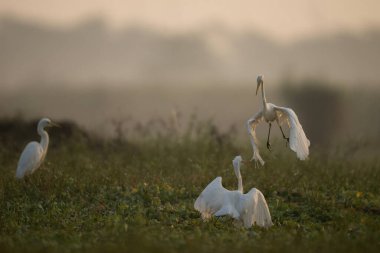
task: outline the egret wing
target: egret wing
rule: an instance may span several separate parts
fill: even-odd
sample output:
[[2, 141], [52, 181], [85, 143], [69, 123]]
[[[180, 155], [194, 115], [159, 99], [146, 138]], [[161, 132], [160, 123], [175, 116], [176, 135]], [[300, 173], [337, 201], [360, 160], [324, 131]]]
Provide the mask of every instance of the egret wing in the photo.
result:
[[262, 112], [263, 111], [260, 111], [254, 116], [248, 120], [246, 124], [252, 147], [253, 151], [253, 155], [251, 160], [259, 161], [262, 166], [265, 163], [259, 153], [258, 145], [258, 141], [256, 135], [256, 130], [255, 132], [256, 127], [261, 121], [263, 117]]
[[251, 191], [244, 195], [244, 199], [242, 200], [243, 208], [243, 212], [241, 216], [244, 226], [248, 228], [255, 224], [261, 227], [269, 227], [273, 225], [271, 218], [270, 212], [264, 196], [258, 189], [253, 188]]
[[297, 116], [293, 110], [289, 108], [274, 106], [277, 114], [279, 124], [286, 122], [290, 128], [289, 145], [292, 150], [297, 153], [297, 157], [301, 160], [306, 160], [309, 154], [309, 150], [310, 142], [306, 136]]
[[26, 174], [31, 173], [40, 166], [43, 156], [43, 150], [40, 144], [36, 142], [29, 142], [23, 151], [20, 157], [17, 168], [16, 172], [16, 176], [17, 178], [21, 178], [25, 176]]
[[224, 202], [224, 197], [227, 191], [222, 185], [222, 177], [217, 177], [210, 183], [207, 186], [202, 192], [195, 202], [194, 208], [201, 213], [202, 217], [204, 220], [208, 219], [217, 212], [222, 209]]

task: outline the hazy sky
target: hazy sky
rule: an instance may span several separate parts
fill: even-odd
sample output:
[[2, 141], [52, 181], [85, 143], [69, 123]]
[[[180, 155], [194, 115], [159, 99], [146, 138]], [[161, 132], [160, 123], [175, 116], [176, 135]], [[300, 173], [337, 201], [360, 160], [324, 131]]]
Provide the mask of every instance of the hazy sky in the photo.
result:
[[72, 25], [89, 17], [102, 16], [112, 27], [123, 27], [135, 24], [142, 24], [173, 32], [185, 32], [191, 29], [202, 27], [212, 24], [221, 24], [235, 30], [254, 29], [272, 37], [286, 41], [306, 36], [312, 36], [324, 33], [331, 33], [342, 30], [350, 32], [357, 32], [376, 27], [380, 27], [380, 0], [374, 0], [249, 0], [114, 0], [0, 0], [0, 14], [13, 14], [28, 20], [35, 20], [49, 23], [53, 25]]

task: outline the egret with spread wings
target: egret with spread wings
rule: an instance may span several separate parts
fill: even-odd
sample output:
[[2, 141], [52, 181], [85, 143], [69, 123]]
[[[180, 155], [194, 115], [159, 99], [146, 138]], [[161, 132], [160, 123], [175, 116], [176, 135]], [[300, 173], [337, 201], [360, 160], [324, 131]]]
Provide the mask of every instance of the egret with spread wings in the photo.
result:
[[243, 189], [242, 179], [240, 171], [240, 164], [242, 160], [241, 156], [237, 156], [233, 161], [234, 170], [238, 180], [238, 190], [230, 191], [226, 189], [222, 186], [222, 178], [220, 177], [215, 178], [202, 192], [194, 204], [194, 208], [200, 212], [203, 220], [207, 220], [213, 216], [221, 216], [228, 215], [242, 222], [246, 228], [248, 228], [255, 224], [262, 227], [269, 227], [273, 225], [267, 203], [262, 193], [257, 188], [252, 188], [248, 193], [244, 194]]
[[41, 138], [40, 142], [33, 141], [28, 143], [24, 149], [19, 160], [16, 172], [16, 178], [21, 179], [26, 175], [31, 174], [37, 170], [43, 162], [47, 152], [49, 143], [49, 134], [45, 131], [45, 127], [58, 126], [57, 124], [53, 123], [50, 119], [46, 118], [42, 118], [39, 122], [37, 127], [37, 131]]
[[[300, 160], [304, 160], [308, 158], [310, 142], [306, 136], [297, 116], [293, 110], [289, 108], [277, 106], [271, 103], [267, 103], [265, 93], [264, 85], [263, 76], [258, 76], [257, 83], [256, 96], [261, 86], [262, 96], [263, 109], [254, 116], [247, 121], [247, 128], [250, 138], [253, 150], [253, 155], [252, 160], [258, 162], [262, 165], [264, 165], [264, 161], [260, 155], [258, 147], [258, 142], [256, 136], [256, 127], [261, 121], [265, 120], [269, 124], [269, 128], [267, 140], [267, 146], [268, 150], [271, 150], [270, 140], [269, 142], [270, 137], [272, 122], [276, 121], [281, 131], [283, 137], [289, 145], [290, 149], [296, 152], [297, 156]], [[289, 133], [289, 137], [286, 137], [283, 130], [281, 126], [282, 123], [286, 123], [290, 129]]]

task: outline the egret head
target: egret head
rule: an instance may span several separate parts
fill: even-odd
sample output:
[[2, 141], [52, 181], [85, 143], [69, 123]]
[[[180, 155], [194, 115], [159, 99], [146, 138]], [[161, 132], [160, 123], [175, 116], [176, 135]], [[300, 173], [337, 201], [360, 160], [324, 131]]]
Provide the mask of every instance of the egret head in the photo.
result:
[[43, 118], [39, 121], [38, 125], [38, 129], [43, 129], [47, 127], [59, 127], [59, 125], [55, 123], [48, 118]]
[[257, 83], [256, 96], [260, 87], [260, 85], [263, 85], [263, 77], [264, 79], [263, 75], [259, 75], [257, 78]]
[[237, 156], [233, 159], [232, 163], [233, 163], [234, 170], [237, 177], [240, 177], [240, 165], [242, 161], [242, 158], [239, 154], [239, 156]]

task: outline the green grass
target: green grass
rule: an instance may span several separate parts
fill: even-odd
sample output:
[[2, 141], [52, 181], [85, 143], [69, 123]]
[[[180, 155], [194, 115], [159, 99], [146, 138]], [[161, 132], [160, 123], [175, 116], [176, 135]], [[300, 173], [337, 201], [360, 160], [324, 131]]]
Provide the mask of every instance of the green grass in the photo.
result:
[[[323, 155], [314, 150], [309, 160], [305, 162], [298, 161], [292, 152], [284, 149], [281, 141], [274, 142], [274, 151], [270, 154], [264, 151], [263, 155], [268, 164], [263, 168], [256, 168], [251, 164], [242, 166], [243, 181], [246, 192], [253, 187], [260, 189], [266, 197], [275, 225], [269, 229], [254, 227], [246, 229], [230, 218], [226, 217], [203, 222], [193, 207], [194, 201], [207, 184], [217, 176], [222, 176], [224, 186], [229, 189], [237, 189], [237, 183], [233, 171], [231, 161], [235, 155], [242, 154], [244, 158], [251, 158], [249, 142], [235, 143], [231, 135], [221, 135], [206, 124], [203, 130], [188, 132], [180, 139], [169, 135], [140, 138], [130, 142], [120, 140], [102, 141], [79, 132], [69, 132], [59, 136], [59, 130], [54, 130], [51, 135], [51, 144], [45, 164], [36, 173], [24, 180], [18, 181], [14, 178], [16, 165], [20, 152], [28, 139], [17, 139], [20, 133], [3, 132], [0, 145], [0, 251], [53, 252], [112, 252], [255, 252], [259, 251], [282, 252], [318, 252], [322, 251], [343, 252], [378, 252], [380, 248], [380, 163], [378, 158], [368, 158], [352, 157], [344, 152]], [[34, 134], [28, 138], [36, 138]]]

